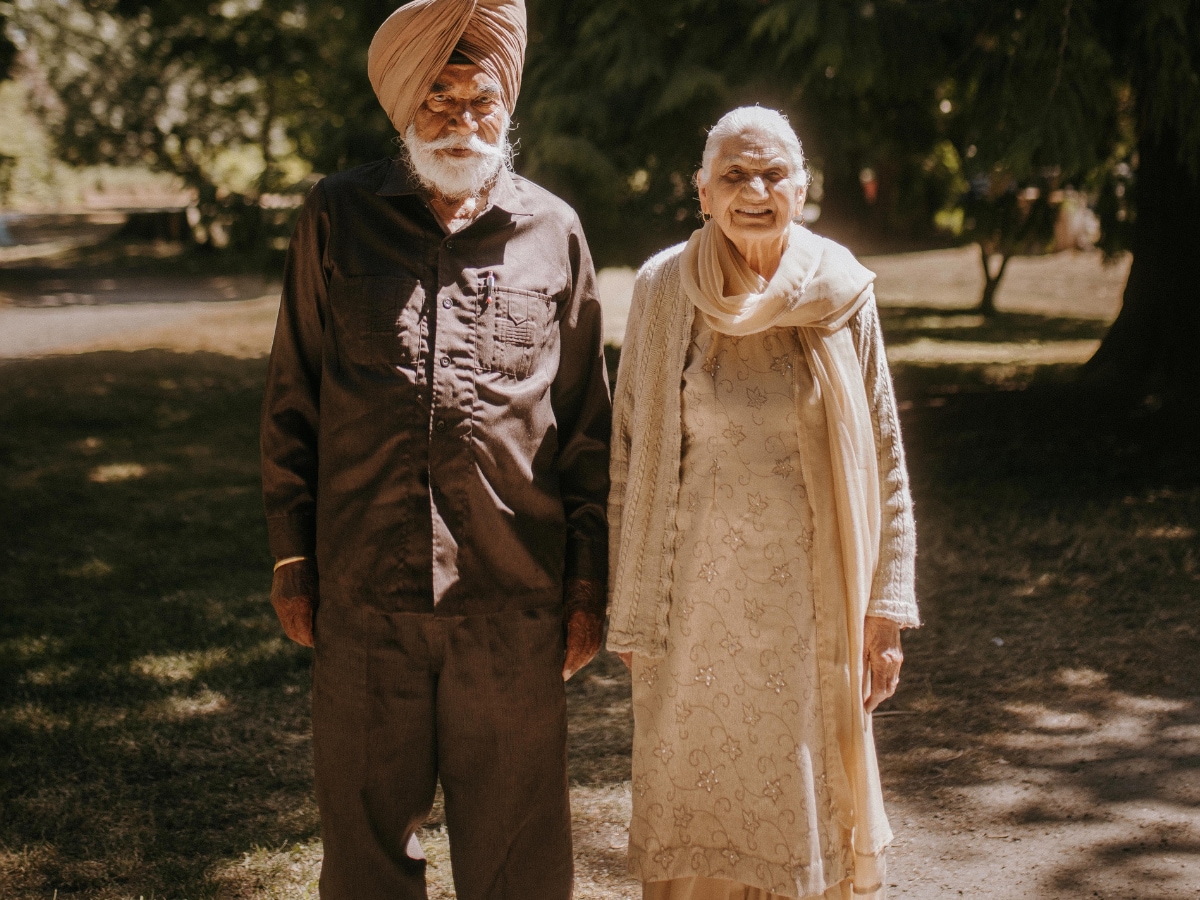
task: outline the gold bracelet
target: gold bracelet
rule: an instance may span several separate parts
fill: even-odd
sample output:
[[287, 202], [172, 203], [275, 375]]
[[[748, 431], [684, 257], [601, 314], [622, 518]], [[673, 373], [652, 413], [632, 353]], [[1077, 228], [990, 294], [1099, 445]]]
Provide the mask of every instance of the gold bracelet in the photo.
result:
[[277, 561], [274, 565], [273, 572], [278, 570], [282, 567], [289, 564], [307, 559], [305, 556], [295, 556], [289, 557]]

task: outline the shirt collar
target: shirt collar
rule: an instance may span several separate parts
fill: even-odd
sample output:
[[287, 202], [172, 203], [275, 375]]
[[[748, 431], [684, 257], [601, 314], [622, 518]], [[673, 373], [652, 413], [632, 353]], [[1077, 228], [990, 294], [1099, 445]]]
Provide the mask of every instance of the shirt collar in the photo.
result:
[[[394, 158], [391, 163], [382, 185], [376, 193], [381, 196], [419, 195], [423, 193], [423, 189], [405, 161], [401, 158]], [[513, 175], [507, 168], [503, 166], [489, 195], [489, 207], [496, 207], [512, 215], [532, 215], [525, 208], [517, 191]]]

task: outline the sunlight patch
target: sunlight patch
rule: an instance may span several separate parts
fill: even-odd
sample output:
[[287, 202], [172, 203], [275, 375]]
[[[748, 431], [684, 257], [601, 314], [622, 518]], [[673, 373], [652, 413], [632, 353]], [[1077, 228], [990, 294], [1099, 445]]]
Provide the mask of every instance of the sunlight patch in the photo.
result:
[[219, 713], [228, 709], [230, 705], [227, 696], [204, 688], [194, 696], [174, 695], [161, 701], [149, 705], [146, 710], [149, 719], [177, 722]]
[[315, 900], [318, 896], [318, 881], [323, 853], [321, 841], [317, 840], [306, 844], [298, 843], [289, 848], [273, 849], [254, 847], [239, 860], [216, 867], [209, 876], [211, 880], [227, 888], [231, 896], [251, 896], [265, 900]]
[[1036, 728], [1047, 731], [1071, 731], [1092, 729], [1096, 724], [1094, 717], [1083, 713], [1054, 710], [1042, 704], [1024, 703], [1013, 703], [1004, 705], [1006, 710], [1027, 720], [1028, 724]]
[[29, 684], [44, 687], [62, 684], [72, 679], [79, 671], [79, 666], [70, 664], [53, 663], [44, 667], [28, 671], [22, 679]]
[[1085, 668], [1067, 668], [1061, 669], [1055, 674], [1055, 679], [1058, 683], [1071, 688], [1091, 688], [1102, 687], [1108, 683], [1108, 674], [1096, 670], [1084, 667]]
[[89, 560], [71, 568], [64, 570], [64, 574], [73, 578], [83, 578], [98, 579], [112, 574], [114, 570], [112, 566], [100, 559], [94, 557]]
[[923, 338], [909, 343], [887, 347], [886, 355], [890, 363], [949, 364], [959, 365], [984, 364], [1017, 364], [1038, 365], [1084, 363], [1095, 354], [1100, 342], [1095, 340], [1007, 343], [944, 341]]
[[32, 731], [49, 731], [67, 727], [71, 724], [69, 718], [63, 715], [55, 713], [36, 703], [28, 703], [0, 710], [0, 722]]
[[1137, 537], [1142, 538], [1151, 538], [1167, 540], [1189, 540], [1195, 538], [1197, 533], [1196, 529], [1185, 526], [1163, 526], [1152, 528], [1143, 528], [1138, 530]]
[[194, 679], [205, 670], [228, 661], [228, 652], [223, 648], [214, 648], [199, 651], [183, 652], [172, 654], [149, 654], [132, 662], [130, 668], [135, 673], [164, 683], [176, 683]]
[[147, 472], [146, 466], [136, 463], [119, 463], [99, 466], [92, 470], [88, 479], [96, 483], [111, 483], [137, 479], [144, 477]]
[[36, 657], [46, 655], [52, 652], [61, 652], [65, 644], [61, 639], [43, 635], [38, 637], [23, 635], [0, 642], [0, 657], [11, 662], [27, 662]]

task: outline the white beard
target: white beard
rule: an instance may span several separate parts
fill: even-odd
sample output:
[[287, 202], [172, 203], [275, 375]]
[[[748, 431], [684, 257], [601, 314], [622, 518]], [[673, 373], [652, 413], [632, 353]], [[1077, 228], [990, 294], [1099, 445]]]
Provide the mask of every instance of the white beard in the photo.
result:
[[[415, 126], [410, 124], [404, 136], [404, 142], [410, 167], [426, 189], [447, 200], [458, 200], [479, 195], [492, 185], [500, 171], [508, 162], [511, 156], [506, 127], [501, 133], [498, 145], [489, 144], [477, 135], [450, 135], [429, 141], [422, 140], [417, 134]], [[442, 155], [438, 150], [464, 148], [472, 151], [471, 155], [459, 158]]]

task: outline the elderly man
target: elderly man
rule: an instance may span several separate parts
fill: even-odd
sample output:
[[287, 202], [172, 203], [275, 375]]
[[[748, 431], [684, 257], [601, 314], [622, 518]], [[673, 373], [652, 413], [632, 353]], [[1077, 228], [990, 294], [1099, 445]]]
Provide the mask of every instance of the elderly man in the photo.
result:
[[610, 408], [593, 267], [578, 219], [566, 204], [510, 171], [507, 133], [520, 82], [527, 28], [522, 0], [418, 0], [398, 9], [380, 28], [369, 50], [368, 75], [403, 142], [403, 155], [325, 178], [310, 192], [291, 242], [264, 406], [262, 433], [264, 491], [275, 570], [271, 601], [289, 638], [315, 648], [313, 714], [315, 770], [324, 841], [321, 895], [328, 900], [425, 898], [424, 857], [414, 835], [430, 811], [439, 778], [443, 787], [455, 885], [459, 900], [565, 900], [571, 894], [572, 866], [566, 769], [564, 680], [596, 654], [604, 612], [607, 470]]

